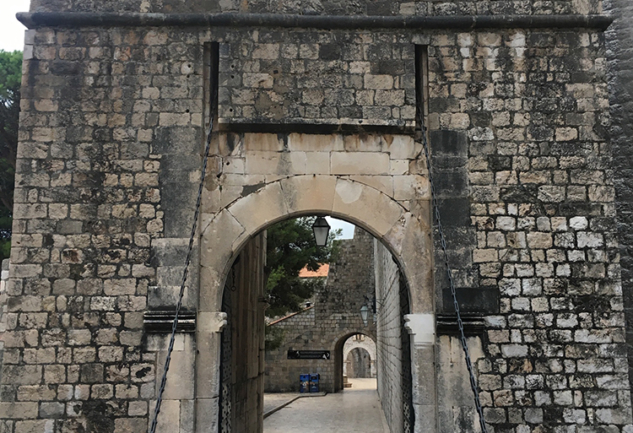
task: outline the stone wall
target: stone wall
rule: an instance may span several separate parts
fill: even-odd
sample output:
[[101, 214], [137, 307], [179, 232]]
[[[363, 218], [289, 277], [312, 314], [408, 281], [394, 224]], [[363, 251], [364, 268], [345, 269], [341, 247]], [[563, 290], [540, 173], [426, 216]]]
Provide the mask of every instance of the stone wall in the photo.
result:
[[371, 368], [372, 360], [368, 351], [363, 348], [357, 347], [350, 351], [344, 362], [347, 366], [345, 375], [350, 379], [357, 378], [372, 378]]
[[[323, 289], [314, 294], [315, 303], [313, 307], [270, 325], [283, 330], [283, 340], [280, 347], [274, 350], [266, 351], [265, 388], [267, 392], [289, 392], [298, 390], [300, 374], [317, 373], [321, 375], [321, 390], [328, 392], [336, 392], [342, 389], [343, 383], [344, 343], [353, 335], [360, 333], [375, 338], [375, 325], [370, 318], [367, 327], [363, 324], [359, 310], [365, 301], [364, 296], [373, 297], [374, 290], [372, 258], [373, 254], [373, 236], [356, 227], [353, 239], [337, 241], [340, 252], [335, 262], [331, 263], [326, 283]], [[303, 360], [287, 359], [287, 350], [330, 350], [331, 360]]]
[[[195, 363], [197, 426], [214, 426], [217, 383], [204, 367], [217, 352], [217, 329], [206, 319], [217, 314], [227, 269], [221, 267], [248, 238], [279, 218], [322, 209], [365, 226], [390, 244], [411, 285], [411, 312], [432, 319], [435, 311], [450, 312], [441, 260], [436, 260], [435, 286], [428, 282], [429, 193], [426, 167], [408, 129], [327, 135], [292, 133], [252, 134], [239, 129], [243, 123], [277, 119], [298, 96], [278, 110], [285, 75], [293, 86], [300, 75], [286, 68], [296, 59], [317, 84], [328, 75], [342, 77], [341, 95], [354, 89], [354, 121], [400, 126], [402, 112], [378, 101], [378, 90], [366, 87], [378, 75], [383, 84], [415, 80], [406, 65], [414, 44], [428, 46], [428, 127], [451, 260], [462, 304], [486, 317], [477, 372], [487, 421], [497, 430], [520, 431], [583, 429], [628, 430], [631, 419], [628, 366], [616, 220], [618, 202], [624, 224], [628, 217], [626, 188], [615, 199], [613, 151], [610, 147], [605, 39], [599, 28], [526, 27], [514, 28], [508, 19], [505, 27], [457, 31], [448, 24], [437, 29], [401, 29], [345, 30], [191, 27], [43, 26], [28, 32], [26, 39], [11, 262], [7, 293], [0, 413], [2, 428], [10, 432], [95, 430], [96, 424], [114, 432], [145, 430], [156, 387], [155, 378], [162, 354], [147, 344], [142, 318], [147, 308], [173, 307], [195, 200], [209, 81], [204, 45], [215, 40], [223, 45], [223, 68], [235, 61], [235, 83], [222, 82], [223, 107], [233, 103], [242, 113], [234, 132], [219, 132], [214, 144], [203, 209], [203, 242], [185, 299], [185, 307], [199, 311], [195, 352], [188, 337], [183, 340], [178, 372]], [[422, 391], [413, 397], [418, 419], [432, 420], [440, 412], [464, 430], [472, 429], [472, 416], [453, 417], [435, 399], [433, 362], [450, 362], [455, 347], [449, 337], [417, 342], [417, 335], [433, 335], [432, 325], [411, 338], [415, 388]], [[433, 6], [432, 13], [464, 13], [474, 4], [493, 9], [553, 14], [600, 10], [596, 1], [423, 2], [402, 8], [399, 3], [379, 3], [391, 12], [415, 13], [418, 5]], [[183, 11], [171, 3], [48, 1], [34, 2], [33, 10], [140, 10]], [[625, 95], [627, 51], [625, 42], [612, 53], [620, 58], [613, 95]], [[616, 135], [616, 155], [627, 155], [627, 129]], [[347, 55], [355, 45], [363, 54], [358, 75]], [[334, 122], [323, 112], [301, 118], [304, 124]], [[615, 99], [616, 125], [626, 125], [626, 114]], [[190, 400], [186, 390], [170, 405], [181, 408]], [[358, 99], [358, 91], [376, 90], [373, 100]], [[246, 93], [245, 104], [232, 100], [238, 88]], [[626, 223], [619, 236], [628, 252]], [[286, 64], [276, 76], [271, 61]], [[317, 107], [321, 99], [303, 102], [299, 105]], [[613, 33], [626, 42], [626, 29]], [[207, 10], [195, 1], [185, 7]], [[250, 83], [245, 75], [264, 73]], [[342, 311], [331, 323], [344, 323]], [[374, 13], [361, 4], [360, 13]], [[617, 166], [622, 180], [627, 169]], [[244, 43], [244, 54], [233, 49]]]
[[413, 126], [415, 119], [414, 47], [409, 42], [397, 40], [396, 36], [375, 33], [339, 32], [307, 33], [303, 31], [287, 30], [261, 35], [253, 33], [249, 43], [225, 44], [220, 65], [220, 120], [233, 123], [277, 123], [340, 124], [370, 126], [374, 125]]
[[404, 312], [401, 303], [401, 290], [407, 290], [400, 285], [400, 272], [390, 252], [379, 242], [375, 242], [374, 264], [377, 306], [377, 380], [378, 392], [386, 419], [392, 433], [402, 432], [404, 423], [403, 398], [403, 388], [409, 384], [403, 384], [402, 366], [403, 350], [410, 350], [410, 347], [402, 347], [402, 333], [404, 332], [402, 314], [407, 314], [408, 310]]
[[[373, 262], [373, 247], [374, 237], [357, 226], [354, 231], [354, 236], [352, 240], [339, 241], [338, 247], [339, 251], [337, 259], [330, 266], [327, 281], [324, 288], [315, 294], [316, 321], [321, 322], [323, 327], [334, 329], [339, 332], [352, 328], [363, 329], [364, 327], [360, 314], [361, 307], [366, 304], [367, 299], [372, 299], [375, 293], [375, 288]], [[368, 333], [372, 335], [376, 333], [370, 317], [368, 323]], [[347, 326], [340, 322], [346, 320]]]
[[220, 368], [223, 373], [221, 383], [222, 391], [221, 398], [222, 415], [221, 426], [230, 425], [235, 432], [261, 432], [263, 428], [264, 360], [264, 312], [267, 305], [264, 301], [265, 278], [264, 267], [266, 256], [266, 234], [261, 234], [248, 242], [234, 265], [226, 287], [223, 302], [228, 321], [227, 327], [223, 331], [223, 342]]
[[32, 0], [31, 11], [58, 11], [63, 10], [92, 12], [97, 11], [120, 12], [170, 12], [174, 13], [193, 12], [202, 12], [279, 13], [296, 14], [368, 15], [372, 16], [381, 15], [436, 15], [440, 16], [451, 15], [532, 14], [592, 14], [601, 13], [601, 0], [557, 0], [545, 1], [523, 0], [499, 0], [495, 1], [475, 0], [465, 0], [457, 2], [450, 2], [445, 0], [383, 1], [369, 1], [365, 0], [350, 2], [330, 0], [261, 0], [242, 2], [236, 0], [216, 1], [201, 1], [183, 2], [175, 0], [120, 0], [116, 2], [104, 2], [93, 0]]
[[[0, 335], [6, 331], [6, 320], [5, 316], [7, 312], [6, 299], [6, 285], [9, 275], [9, 259], [4, 259], [1, 264], [0, 277]], [[0, 370], [2, 367], [2, 361], [4, 357], [4, 341], [0, 341]]]
[[630, 230], [633, 225], [633, 173], [631, 169], [631, 142], [633, 135], [633, 89], [631, 72], [633, 68], [633, 58], [631, 47], [633, 40], [633, 30], [630, 25], [633, 14], [633, 4], [627, 1], [611, 0], [605, 3], [605, 7], [616, 19], [606, 34], [608, 51], [611, 116], [610, 132], [613, 151], [614, 184], [616, 191], [617, 218], [622, 274], [622, 286], [627, 324], [627, 340], [629, 364], [629, 378], [633, 377], [631, 373], [633, 366], [633, 241]]

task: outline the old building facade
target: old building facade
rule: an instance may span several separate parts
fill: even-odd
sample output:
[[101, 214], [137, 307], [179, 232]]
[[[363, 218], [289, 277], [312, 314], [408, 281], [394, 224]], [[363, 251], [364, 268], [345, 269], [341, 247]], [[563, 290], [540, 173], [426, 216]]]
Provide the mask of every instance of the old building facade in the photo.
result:
[[261, 404], [244, 397], [262, 388], [263, 327], [257, 270], [235, 261], [243, 250], [257, 263], [266, 226], [288, 217], [325, 213], [351, 221], [378, 238], [396, 259], [410, 312], [402, 318], [410, 334], [410, 364], [414, 431], [478, 431], [459, 347], [453, 333], [452, 303], [431, 212], [429, 174], [414, 128], [422, 119], [428, 128], [434, 179], [460, 302], [470, 317], [467, 324], [486, 421], [494, 431], [629, 432], [632, 426], [625, 312], [631, 285], [629, 250], [629, 169], [617, 157], [630, 153], [630, 101], [627, 97], [631, 8], [626, 1], [600, 0], [320, 1], [32, 0], [31, 12], [19, 17], [27, 25], [11, 263], [7, 285], [0, 418], [5, 432], [145, 431], [157, 394], [167, 337], [146, 332], [143, 318], [147, 311], [167, 311], [176, 305], [200, 178], [206, 125], [217, 116], [191, 271], [183, 304], [196, 320], [195, 333], [178, 333], [159, 429], [164, 432], [227, 432], [221, 409], [223, 328], [234, 326], [222, 305], [236, 275], [251, 278], [243, 289], [256, 297], [236, 302], [251, 339], [241, 350], [250, 351], [248, 364], [241, 365], [244, 389], [230, 397], [249, 418], [242, 432], [261, 430]]

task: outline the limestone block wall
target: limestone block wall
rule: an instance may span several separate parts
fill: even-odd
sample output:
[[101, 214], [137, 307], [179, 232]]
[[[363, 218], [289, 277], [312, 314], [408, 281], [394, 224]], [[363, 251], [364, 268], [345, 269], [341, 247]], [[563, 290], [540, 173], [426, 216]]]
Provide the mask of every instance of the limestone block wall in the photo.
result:
[[299, 374], [320, 374], [322, 389], [328, 392], [334, 392], [333, 380], [335, 373], [335, 366], [333, 361], [316, 360], [287, 360], [287, 350], [331, 350], [332, 345], [323, 332], [323, 327], [316, 323], [314, 313], [314, 307], [271, 326], [282, 329], [284, 341], [278, 349], [265, 351], [265, 392], [299, 392]]
[[225, 288], [224, 301], [228, 322], [227, 326], [223, 331], [224, 344], [223, 344], [220, 369], [228, 374], [222, 376], [222, 389], [229, 389], [228, 393], [222, 392], [220, 404], [223, 410], [224, 423], [232, 426], [234, 432], [261, 432], [263, 427], [264, 359], [264, 312], [267, 305], [264, 301], [264, 289], [265, 285], [264, 266], [266, 258], [266, 234], [260, 234], [246, 244], [234, 266], [231, 279]]
[[404, 423], [403, 398], [403, 378], [402, 374], [403, 350], [410, 350], [409, 346], [402, 348], [402, 333], [406, 331], [403, 326], [401, 299], [401, 290], [407, 290], [400, 285], [400, 272], [389, 251], [379, 242], [374, 242], [374, 261], [377, 307], [377, 348], [376, 352], [377, 380], [378, 392], [386, 419], [392, 433], [402, 432]]
[[[193, 213], [200, 162], [200, 127], [179, 126], [171, 120], [178, 111], [198, 125], [201, 121], [201, 102], [195, 100], [202, 90], [202, 75], [173, 77], [169, 65], [155, 60], [164, 55], [150, 47], [157, 41], [151, 33], [144, 42], [126, 31], [63, 31], [47, 30], [27, 32], [20, 138], [14, 214], [12, 261], [7, 289], [7, 330], [4, 334], [3, 384], [7, 385], [2, 404], [3, 425], [10, 431], [65, 429], [69, 431], [94, 430], [98, 426], [117, 431], [143, 431], [147, 426], [150, 401], [156, 394], [156, 363], [164, 359], [164, 340], [153, 346], [143, 330], [143, 313], [149, 308], [174, 307]], [[193, 339], [187, 338], [178, 344], [172, 371], [179, 373], [184, 388], [173, 387], [165, 411], [174, 415], [164, 428], [188, 430], [193, 423]], [[190, 276], [184, 307], [192, 310], [197, 302], [197, 272]], [[170, 56], [188, 64], [193, 50]], [[165, 106], [151, 114], [151, 100]], [[166, 100], [156, 101], [164, 85]]]
[[367, 33], [360, 37], [356, 32], [310, 33], [289, 30], [254, 36], [250, 43], [230, 44], [223, 46], [220, 68], [220, 117], [222, 121], [245, 123], [288, 123], [409, 126], [414, 125], [415, 113], [414, 47], [408, 42], [400, 41], [393, 35]]
[[[6, 285], [9, 275], [9, 259], [4, 259], [1, 264], [0, 277], [0, 333], [5, 332], [6, 330], [6, 314], [7, 310], [6, 305]], [[4, 353], [4, 342], [0, 340], [0, 369], [2, 368], [1, 366]]]
[[[315, 294], [316, 321], [328, 321], [327, 326], [339, 326], [333, 319], [339, 316], [354, 324], [357, 328], [362, 329], [363, 323], [360, 314], [361, 307], [366, 304], [367, 299], [372, 299], [375, 293], [375, 284], [373, 276], [373, 248], [374, 236], [356, 226], [353, 239], [338, 242], [339, 254], [335, 261], [331, 263], [325, 287]], [[368, 325], [373, 331], [370, 319]]]
[[531, 14], [593, 14], [600, 13], [602, 4], [600, 0], [554, 0], [550, 1], [522, 0], [502, 0], [498, 1], [468, 0], [457, 2], [449, 2], [444, 0], [384, 1], [363, 1], [351, 2], [327, 0], [292, 1], [288, 0], [282, 1], [261, 0], [242, 2], [236, 0], [222, 1], [196, 1], [183, 3], [175, 0], [121, 0], [117, 2], [102, 2], [94, 0], [34, 0], [31, 5], [31, 11], [56, 11], [63, 10], [92, 12], [97, 11], [120, 12], [216, 12], [311, 14], [394, 16], [401, 15], [434, 15], [443, 16], [448, 15]]
[[633, 30], [629, 24], [633, 16], [633, 5], [629, 2], [612, 0], [605, 3], [605, 8], [614, 15], [615, 21], [606, 33], [608, 51], [611, 116], [610, 132], [614, 155], [613, 161], [614, 175], [614, 184], [616, 191], [617, 218], [622, 274], [622, 285], [627, 323], [627, 344], [629, 359], [629, 378], [631, 378], [633, 347], [633, 244], [630, 234], [633, 221], [633, 174], [630, 169], [631, 141], [633, 134], [633, 87], [631, 83], [631, 71], [633, 67], [633, 58], [630, 47], [633, 36]]
[[[305, 71], [326, 71], [330, 47], [321, 49], [320, 40], [363, 46], [362, 86], [378, 71], [387, 83], [413, 79], [410, 69], [398, 69], [414, 44], [428, 46], [428, 123], [437, 183], [460, 300], [485, 316], [486, 328], [477, 369], [487, 421], [498, 430], [630, 429], [631, 412], [613, 172], [604, 35], [596, 28], [493, 28], [458, 31], [448, 26], [443, 29], [385, 29], [349, 31], [255, 28], [81, 26], [78, 22], [53, 28], [43, 25], [27, 33], [10, 273], [7, 294], [0, 418], [6, 431], [89, 431], [99, 424], [113, 431], [143, 431], [147, 425], [159, 355], [149, 345], [141, 324], [144, 310], [172, 305], [193, 209], [199, 172], [206, 88], [204, 44], [215, 40], [229, 47], [222, 60], [236, 59], [239, 72], [276, 74], [260, 53], [285, 52], [276, 32], [298, 40], [297, 60], [325, 62]], [[218, 312], [225, 270], [213, 267], [217, 251], [229, 255], [254, 232], [283, 215], [326, 209], [357, 222], [372, 221], [374, 233], [403, 247], [394, 251], [406, 268], [415, 312], [449, 311], [440, 260], [436, 260], [435, 285], [429, 297], [426, 244], [415, 233], [430, 233], [427, 170], [408, 131], [343, 134], [280, 133], [256, 134], [237, 129], [217, 135], [205, 192], [203, 228], [227, 228], [213, 234], [222, 241], [199, 248], [206, 261], [196, 259], [185, 306], [203, 313]], [[108, 2], [34, 1], [34, 10], [183, 11], [174, 3]], [[475, 2], [492, 9], [553, 14], [598, 9], [598, 2], [561, 0], [552, 2]], [[437, 371], [429, 369], [450, 342], [439, 338], [437, 350], [413, 350], [418, 384], [432, 383]], [[257, 88], [253, 121], [276, 117], [269, 79], [265, 75], [261, 87], [241, 85], [250, 92]], [[417, 2], [437, 13], [460, 13], [471, 2]], [[215, 381], [197, 382], [198, 402], [218, 400]], [[423, 393], [413, 400], [421, 420], [439, 412]], [[196, 340], [196, 349], [210, 357], [218, 336], [213, 332]], [[383, 69], [373, 53], [392, 47], [393, 70]], [[300, 40], [304, 37], [318, 45], [319, 58], [302, 57]], [[372, 112], [378, 102], [355, 99], [357, 117]], [[400, 122], [393, 111], [376, 110], [375, 121]], [[340, 62], [330, 74], [357, 75]], [[205, 364], [190, 351], [182, 362]], [[618, 140], [617, 156], [629, 147], [625, 139]], [[242, 41], [248, 54], [231, 57]], [[214, 410], [198, 410], [196, 416], [216, 417]], [[197, 296], [205, 281], [213, 288]], [[209, 327], [199, 322], [198, 336]], [[306, 193], [300, 186], [320, 186]], [[316, 124], [330, 117], [311, 117]], [[369, 202], [389, 205], [359, 207]], [[206, 10], [196, 2], [186, 6]]]

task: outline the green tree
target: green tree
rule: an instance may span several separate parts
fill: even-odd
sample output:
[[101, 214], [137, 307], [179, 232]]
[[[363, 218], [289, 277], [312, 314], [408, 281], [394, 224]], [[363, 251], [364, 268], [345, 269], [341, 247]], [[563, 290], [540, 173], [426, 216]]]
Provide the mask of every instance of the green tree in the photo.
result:
[[9, 257], [12, 218], [14, 185], [16, 162], [20, 105], [20, 94], [22, 59], [22, 53], [18, 51], [8, 52], [0, 50], [0, 260]]
[[317, 247], [313, 236], [312, 227], [315, 217], [305, 217], [280, 222], [267, 230], [267, 262], [265, 267], [266, 283], [266, 289], [270, 305], [265, 312], [268, 317], [274, 317], [299, 310], [303, 302], [312, 296], [315, 290], [323, 284], [323, 279], [317, 278], [303, 279], [299, 278], [299, 273], [305, 266], [312, 271], [316, 271], [321, 264], [328, 263], [333, 260], [336, 253], [336, 244], [332, 241], [340, 235], [340, 231], [330, 231], [328, 244], [324, 247]]

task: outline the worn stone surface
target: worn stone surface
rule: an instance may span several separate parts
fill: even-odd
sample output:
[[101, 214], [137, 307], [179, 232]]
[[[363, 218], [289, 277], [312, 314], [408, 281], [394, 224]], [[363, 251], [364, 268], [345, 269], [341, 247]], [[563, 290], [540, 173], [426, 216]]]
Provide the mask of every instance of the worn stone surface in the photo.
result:
[[605, 8], [614, 15], [615, 21], [606, 34], [608, 51], [611, 112], [612, 121], [610, 126], [611, 142], [615, 156], [612, 160], [614, 171], [614, 184], [616, 193], [617, 218], [622, 274], [622, 286], [627, 324], [627, 339], [630, 373], [633, 368], [631, 349], [633, 340], [633, 274], [632, 249], [633, 245], [630, 234], [630, 228], [633, 223], [633, 175], [629, 163], [631, 152], [631, 138], [633, 134], [633, 88], [630, 77], [633, 66], [633, 56], [631, 55], [630, 42], [633, 38], [633, 31], [628, 23], [633, 17], [633, 5], [625, 1], [610, 0], [605, 3]]
[[[476, 368], [487, 421], [497, 431], [630, 430], [631, 414], [620, 253], [628, 251], [628, 104], [628, 36], [625, 17], [614, 26], [612, 98], [614, 151], [607, 135], [610, 128], [605, 35], [593, 30], [507, 29], [472, 31], [342, 31], [193, 28], [43, 28], [27, 32], [16, 182], [12, 254], [3, 315], [2, 428], [6, 431], [141, 431], [146, 429], [162, 356], [142, 330], [142, 313], [149, 307], [172, 307], [196, 195], [208, 89], [204, 44], [215, 40], [221, 44], [220, 110], [223, 125], [291, 122], [330, 125], [330, 131], [342, 123], [405, 126], [413, 120], [413, 44], [428, 45], [428, 122], [435, 179], [460, 301], [487, 299], [474, 309], [485, 315], [485, 334]], [[319, 211], [351, 220], [384, 240], [400, 264], [410, 287], [411, 314], [426, 314], [448, 309], [439, 255], [433, 264], [427, 169], [417, 146], [403, 128], [400, 133], [323, 134], [222, 132], [215, 137], [203, 200], [202, 239], [187, 292], [186, 306], [202, 313], [218, 313], [230, 263], [252, 235], [278, 219]], [[349, 3], [343, 10], [333, 3], [275, 3], [275, 11], [358, 14], [599, 13], [599, 1], [518, 1]], [[183, 343], [178, 370], [183, 380], [202, 379], [196, 386], [194, 415], [192, 396], [175, 386], [168, 413], [179, 414], [179, 431], [190, 431], [195, 416], [198, 433], [217, 428], [219, 334], [214, 332]], [[412, 350], [416, 415], [420, 426], [437, 412], [467, 431], [473, 424], [469, 410], [449, 411], [419, 384], [434, 383], [433, 361], [451, 359], [441, 338], [433, 350]], [[239, 10], [240, 5], [190, 2], [94, 2], [34, 0], [33, 10], [148, 11]], [[301, 194], [302, 184], [325, 192], [313, 200]], [[248, 2], [248, 11], [274, 11], [269, 3]], [[630, 263], [623, 253], [625, 287], [630, 286]], [[279, 196], [274, 201], [258, 200], [275, 188]], [[610, 2], [617, 16], [628, 3]]]

